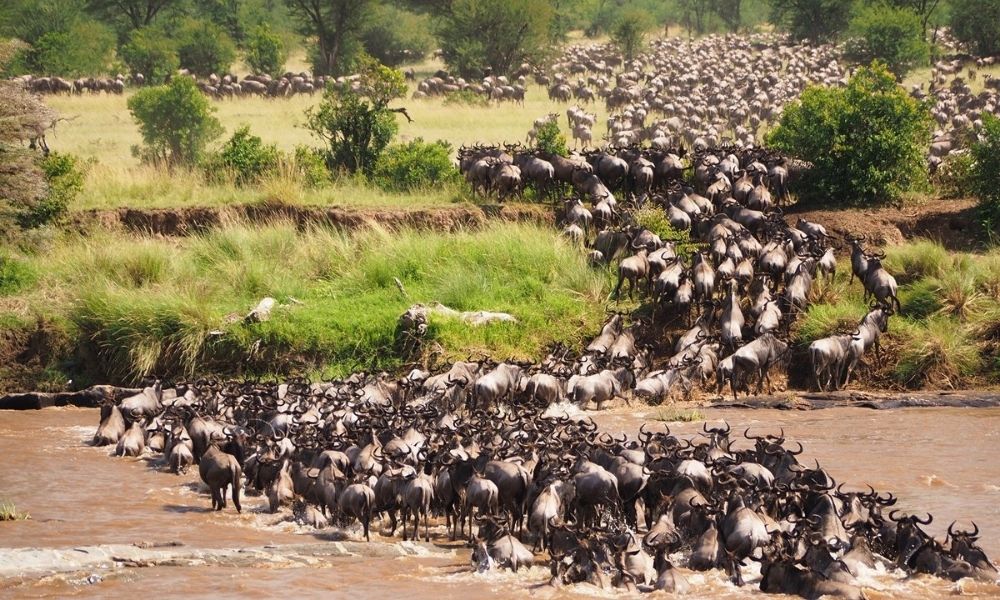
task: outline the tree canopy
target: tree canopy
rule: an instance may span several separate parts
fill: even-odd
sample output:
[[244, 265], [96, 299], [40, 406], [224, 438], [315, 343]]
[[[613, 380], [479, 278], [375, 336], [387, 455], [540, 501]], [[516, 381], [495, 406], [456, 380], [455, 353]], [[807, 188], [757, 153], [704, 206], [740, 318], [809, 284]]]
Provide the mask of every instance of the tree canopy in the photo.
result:
[[479, 0], [454, 0], [449, 10], [442, 17], [437, 31], [445, 61], [462, 76], [469, 77], [481, 76], [487, 72], [497, 75], [507, 75], [524, 62], [538, 59], [548, 51], [553, 20], [555, 14], [552, 4], [547, 0], [506, 0], [502, 2], [483, 2]]
[[874, 5], [862, 9], [851, 21], [845, 46], [845, 55], [849, 59], [862, 64], [868, 64], [874, 60], [881, 60], [900, 80], [911, 70], [928, 62], [929, 56], [929, 45], [924, 41], [923, 28], [920, 16], [911, 10], [904, 8], [895, 8], [884, 5]]

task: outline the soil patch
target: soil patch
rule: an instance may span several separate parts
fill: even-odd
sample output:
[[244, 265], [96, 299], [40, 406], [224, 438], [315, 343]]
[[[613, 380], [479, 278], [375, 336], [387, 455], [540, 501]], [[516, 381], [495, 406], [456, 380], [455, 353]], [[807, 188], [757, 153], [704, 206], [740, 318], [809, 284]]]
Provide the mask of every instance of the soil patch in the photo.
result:
[[976, 216], [976, 201], [971, 199], [956, 199], [952, 200], [932, 200], [913, 205], [865, 209], [853, 208], [830, 210], [817, 209], [812, 206], [792, 206], [787, 211], [786, 221], [793, 225], [799, 217], [824, 225], [829, 233], [838, 237], [848, 234], [867, 236], [869, 244], [880, 246], [892, 246], [913, 238], [927, 238], [938, 242], [948, 249], [954, 251], [976, 251], [984, 249], [984, 231]]

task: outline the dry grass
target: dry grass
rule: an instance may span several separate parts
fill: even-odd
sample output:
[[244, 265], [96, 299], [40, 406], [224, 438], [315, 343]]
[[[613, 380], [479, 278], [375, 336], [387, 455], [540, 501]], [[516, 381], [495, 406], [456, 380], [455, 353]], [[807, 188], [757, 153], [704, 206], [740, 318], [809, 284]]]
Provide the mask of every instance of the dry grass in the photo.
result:
[[8, 502], [0, 502], [0, 522], [26, 520], [31, 519], [30, 514], [18, 512], [15, 506], [12, 502]]

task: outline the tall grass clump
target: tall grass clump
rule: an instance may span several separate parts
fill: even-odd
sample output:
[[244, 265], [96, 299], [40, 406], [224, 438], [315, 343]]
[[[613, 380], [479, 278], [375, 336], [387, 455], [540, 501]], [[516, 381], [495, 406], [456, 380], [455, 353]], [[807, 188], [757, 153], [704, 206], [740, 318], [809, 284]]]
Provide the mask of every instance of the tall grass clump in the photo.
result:
[[[425, 351], [450, 360], [483, 351], [497, 357], [538, 358], [552, 341], [574, 343], [597, 329], [603, 312], [597, 309], [608, 288], [607, 274], [590, 270], [583, 255], [545, 229], [534, 225], [500, 224], [482, 230], [451, 233], [371, 228], [345, 233], [322, 227], [302, 228], [284, 221], [261, 225], [234, 223], [197, 235], [169, 240], [108, 232], [65, 238], [62, 246], [34, 259], [31, 266], [43, 274], [36, 288], [53, 297], [52, 309], [64, 311], [78, 336], [78, 354], [90, 358], [91, 378], [131, 382], [151, 373], [168, 378], [201, 374], [256, 375], [319, 372], [329, 376], [354, 370], [400, 366], [394, 347], [397, 318], [411, 305], [440, 303], [459, 311], [496, 310], [514, 315], [518, 322], [473, 327], [457, 319], [432, 316]], [[264, 297], [274, 297], [279, 304], [264, 323], [246, 323], [243, 316]]]
[[849, 296], [835, 303], [819, 303], [810, 305], [807, 311], [799, 317], [794, 334], [795, 340], [801, 344], [807, 344], [817, 339], [833, 335], [852, 332], [856, 330], [857, 326], [868, 312], [868, 307], [859, 296]]
[[927, 277], [937, 277], [943, 274], [951, 267], [952, 259], [948, 251], [939, 243], [928, 240], [916, 240], [911, 242], [894, 247], [889, 251], [883, 265], [896, 279], [898, 283], [902, 285]]
[[980, 371], [983, 365], [979, 347], [965, 329], [956, 325], [955, 321], [942, 315], [929, 318], [919, 325], [905, 324], [896, 336], [902, 343], [894, 373], [897, 382], [907, 387], [955, 388], [961, 386]]

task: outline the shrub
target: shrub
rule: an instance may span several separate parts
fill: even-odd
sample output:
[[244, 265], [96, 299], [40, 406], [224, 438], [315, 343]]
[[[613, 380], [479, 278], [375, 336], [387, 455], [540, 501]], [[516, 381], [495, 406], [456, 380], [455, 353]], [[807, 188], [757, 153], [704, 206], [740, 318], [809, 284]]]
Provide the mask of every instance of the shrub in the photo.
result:
[[549, 121], [542, 125], [536, 133], [537, 146], [541, 151], [554, 155], [567, 156], [569, 152], [567, 140], [564, 134], [562, 134], [558, 123]]
[[793, 38], [801, 40], [824, 41], [832, 39], [845, 30], [849, 22], [854, 0], [770, 0], [772, 22], [787, 29]]
[[408, 191], [418, 188], [439, 185], [457, 180], [458, 174], [451, 160], [452, 147], [447, 142], [441, 141], [426, 143], [420, 137], [407, 143], [390, 146], [379, 158], [375, 167], [373, 177], [377, 185], [387, 191]]
[[326, 165], [324, 158], [321, 153], [313, 149], [300, 145], [295, 148], [293, 164], [305, 187], [310, 188], [314, 188], [329, 184], [331, 180], [330, 173]]
[[779, 124], [767, 137], [769, 146], [811, 162], [814, 166], [805, 173], [797, 186], [800, 199], [831, 204], [871, 204], [897, 200], [906, 192], [918, 187], [926, 181], [925, 152], [930, 139], [931, 121], [928, 107], [907, 95], [884, 65], [877, 63], [858, 69], [846, 88], [840, 89], [813, 86], [806, 89], [799, 100], [786, 106]]
[[144, 161], [169, 166], [195, 164], [200, 160], [207, 145], [223, 132], [222, 126], [212, 113], [216, 110], [205, 95], [201, 93], [194, 82], [189, 77], [176, 77], [167, 85], [140, 90], [128, 100], [128, 108], [139, 126], [144, 143], [143, 147], [133, 149]]
[[318, 106], [307, 111], [307, 127], [327, 144], [326, 157], [328, 166], [333, 170], [339, 169], [371, 175], [377, 160], [398, 130], [395, 118], [395, 110], [389, 108], [388, 104], [405, 93], [406, 88], [401, 72], [368, 61], [360, 74], [358, 92], [348, 86], [330, 86], [325, 90], [323, 99]]
[[468, 89], [464, 89], [447, 94], [443, 102], [443, 106], [450, 106], [457, 105], [487, 107], [490, 104], [489, 97], [484, 94]]
[[931, 177], [931, 182], [935, 187], [939, 196], [943, 198], [963, 198], [974, 194], [972, 187], [972, 174], [973, 160], [971, 154], [967, 153], [947, 155]]
[[227, 74], [236, 56], [236, 47], [227, 33], [221, 28], [211, 22], [197, 19], [188, 19], [183, 23], [178, 32], [178, 41], [177, 52], [181, 66], [189, 70], [194, 74], [201, 77], [206, 77], [212, 74]]
[[223, 145], [220, 150], [207, 159], [203, 166], [209, 179], [218, 179], [227, 173], [235, 177], [235, 182], [241, 186], [258, 182], [264, 176], [274, 172], [279, 165], [280, 153], [275, 145], [264, 144], [260, 137], [252, 135], [247, 124], [238, 129]]
[[1000, 53], [1000, 4], [994, 0], [950, 0], [951, 30], [956, 39], [980, 56], [986, 56]]
[[421, 15], [386, 4], [376, 5], [371, 15], [367, 26], [361, 35], [361, 40], [367, 53], [383, 64], [390, 66], [396, 66], [406, 62], [419, 61], [430, 52], [434, 44], [434, 39], [431, 33], [432, 25], [429, 15]]
[[280, 38], [271, 31], [265, 24], [253, 30], [247, 40], [245, 46], [245, 59], [254, 74], [263, 74], [276, 75], [282, 71], [286, 60], [286, 54], [283, 43]]
[[134, 31], [131, 35], [128, 42], [121, 48], [120, 54], [132, 74], [141, 73], [145, 78], [145, 82], [151, 85], [160, 84], [164, 82], [179, 69], [180, 64], [174, 42], [164, 34], [155, 30], [145, 28]]
[[53, 152], [41, 160], [40, 164], [46, 183], [46, 192], [41, 198], [24, 209], [18, 216], [19, 224], [25, 228], [35, 228], [57, 221], [66, 214], [70, 203], [83, 189], [84, 174], [79, 159], [72, 155]]
[[912, 69], [927, 63], [929, 58], [929, 48], [923, 37], [923, 26], [919, 15], [906, 8], [896, 8], [885, 5], [873, 5], [864, 8], [852, 19], [848, 32], [849, 38], [845, 45], [845, 56], [849, 59], [861, 64], [868, 64], [876, 60], [882, 61], [900, 80]]
[[976, 142], [971, 149], [972, 163], [971, 167], [970, 188], [978, 199], [983, 219], [988, 231], [993, 233], [995, 228], [1000, 222], [1000, 119], [994, 116], [984, 112], [982, 116], [983, 128], [981, 135], [981, 140]]
[[668, 220], [665, 210], [655, 205], [649, 205], [633, 213], [633, 219], [637, 225], [650, 231], [658, 236], [665, 242], [676, 242], [676, 249], [679, 254], [687, 254], [691, 248], [689, 232], [675, 229]]

